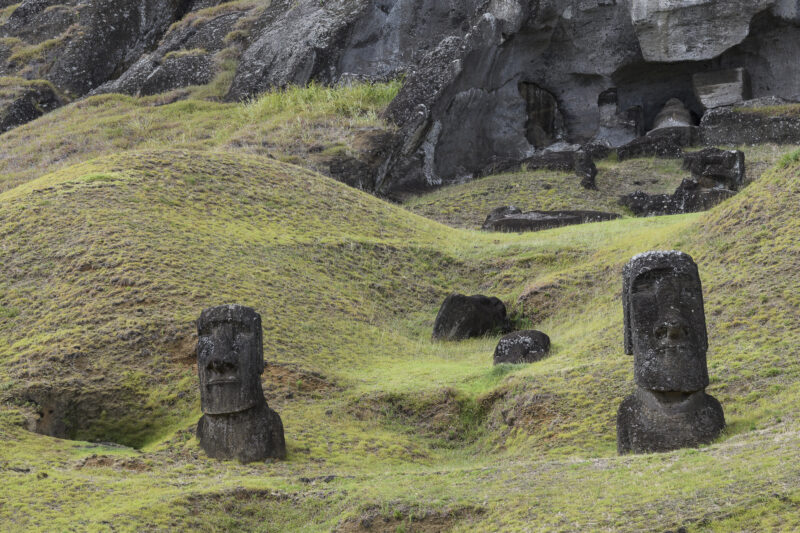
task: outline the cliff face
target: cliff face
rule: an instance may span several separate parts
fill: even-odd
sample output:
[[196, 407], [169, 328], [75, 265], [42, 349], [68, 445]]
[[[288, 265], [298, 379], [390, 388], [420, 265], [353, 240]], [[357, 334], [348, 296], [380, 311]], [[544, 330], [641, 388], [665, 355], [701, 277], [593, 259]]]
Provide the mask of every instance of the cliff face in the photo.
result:
[[716, 1], [614, 0], [329, 0], [222, 2], [211, 0], [73, 0], [66, 2], [27, 0], [16, 6], [6, 1], [0, 20], [0, 75], [51, 82], [59, 98], [48, 95], [38, 114], [64, 101], [91, 93], [112, 92], [146, 95], [214, 82], [215, 96], [237, 101], [272, 88], [315, 81], [328, 84], [357, 80], [383, 80], [405, 75], [407, 83], [387, 114], [400, 128], [387, 160], [376, 166], [374, 180], [364, 187], [388, 195], [472, 178], [495, 164], [519, 160], [556, 143], [597, 142], [615, 147], [652, 127], [655, 116], [669, 98], [679, 97], [697, 118], [706, 110], [693, 85], [693, 75], [743, 67], [749, 80], [751, 97], [774, 96], [792, 100], [800, 99], [800, 66], [793, 56], [800, 42], [800, 20], [797, 0]]

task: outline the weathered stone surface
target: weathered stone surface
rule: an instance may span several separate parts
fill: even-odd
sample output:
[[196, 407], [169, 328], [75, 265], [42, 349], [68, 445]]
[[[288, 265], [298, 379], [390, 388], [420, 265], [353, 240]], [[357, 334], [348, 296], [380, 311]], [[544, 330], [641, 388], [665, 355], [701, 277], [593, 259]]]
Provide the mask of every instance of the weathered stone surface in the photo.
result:
[[738, 68], [729, 70], [698, 73], [693, 76], [693, 83], [696, 96], [705, 109], [710, 109], [737, 104], [750, 99], [751, 95], [749, 76], [745, 68]]
[[634, 356], [634, 373], [637, 391], [624, 400], [619, 409], [617, 423], [619, 453], [665, 451], [707, 443], [716, 438], [725, 427], [723, 411], [718, 402], [703, 392], [709, 383], [706, 356], [708, 341], [705, 319], [702, 287], [697, 266], [689, 255], [675, 251], [657, 251], [636, 255], [623, 269], [623, 297], [625, 353]]
[[262, 461], [266, 459], [285, 459], [286, 451], [283, 425], [279, 415], [267, 406], [266, 401], [245, 411], [221, 415], [204, 414], [198, 422], [196, 434], [201, 446], [209, 457], [221, 460], [235, 459], [243, 463]]
[[605, 91], [598, 96], [599, 122], [599, 129], [595, 137], [595, 142], [599, 144], [614, 148], [622, 146], [644, 135], [644, 114], [642, 106], [638, 105], [621, 112], [618, 105], [618, 88], [612, 88]]
[[239, 20], [246, 15], [246, 11], [222, 12], [218, 15], [196, 19], [188, 23], [182, 23], [172, 27], [159, 44], [156, 50], [142, 56], [119, 77], [104, 84], [91, 93], [96, 94], [116, 92], [134, 95], [150, 95], [192, 85], [199, 85], [211, 82], [216, 72], [214, 54], [227, 47], [227, 36], [234, 31]]
[[243, 462], [285, 457], [286, 453], [282, 423], [277, 413], [269, 409], [263, 393], [260, 377], [264, 368], [261, 317], [253, 309], [237, 305], [225, 305], [204, 310], [198, 321], [197, 365], [200, 382], [201, 405], [204, 415], [198, 424], [197, 434], [201, 447], [212, 457], [220, 459], [237, 459]]
[[693, 447], [713, 442], [725, 427], [725, 421], [722, 407], [716, 399], [702, 391], [686, 394], [667, 394], [654, 392], [639, 388], [636, 393], [626, 398], [619, 407], [617, 418], [617, 445], [619, 453], [645, 453], [666, 452], [682, 448]]
[[670, 215], [705, 211], [734, 196], [735, 192], [731, 190], [722, 188], [703, 189], [698, 182], [690, 179], [685, 179], [673, 195], [663, 194], [651, 195], [640, 191], [621, 197], [619, 204], [628, 208], [638, 217]]
[[434, 324], [433, 339], [455, 341], [485, 335], [496, 331], [505, 332], [510, 328], [510, 322], [507, 316], [505, 304], [497, 298], [480, 295], [468, 296], [457, 294], [452, 294], [445, 299], [439, 311]]
[[630, 0], [630, 12], [644, 58], [652, 62], [698, 61], [713, 58], [740, 43], [748, 36], [751, 22], [754, 15], [774, 4], [774, 0], [729, 0], [725, 1], [707, 0], [677, 1], [667, 0]]
[[532, 363], [541, 360], [549, 353], [551, 344], [549, 336], [539, 331], [533, 330], [525, 330], [512, 333], [501, 338], [495, 350], [493, 359], [495, 365], [505, 363], [515, 364]]
[[584, 188], [592, 190], [596, 189], [596, 178], [598, 170], [594, 162], [592, 154], [578, 147], [572, 149], [559, 151], [549, 150], [538, 153], [521, 161], [506, 161], [492, 164], [479, 173], [485, 175], [515, 171], [524, 168], [530, 171], [544, 169], [565, 172], [574, 172], [580, 179], [580, 183]]
[[183, 0], [141, 0], [134, 2], [115, 0], [90, 0], [79, 12], [79, 24], [82, 30], [61, 49], [48, 74], [48, 78], [59, 87], [75, 95], [82, 95], [97, 87], [112, 77], [121, 73], [158, 42], [172, 23], [184, 14], [187, 2]]
[[539, 231], [572, 225], [606, 221], [620, 218], [618, 214], [593, 211], [538, 211], [522, 212], [514, 207], [502, 207], [491, 212], [481, 228], [489, 231], [512, 232], [528, 232]]
[[702, 286], [697, 266], [689, 255], [675, 251], [655, 251], [637, 255], [623, 268], [623, 302], [626, 354], [635, 356], [635, 375], [637, 385], [651, 390], [662, 391], [691, 392], [704, 389], [708, 384], [706, 353], [708, 346]]
[[709, 148], [696, 152], [688, 153], [684, 156], [683, 169], [691, 171], [694, 179], [702, 187], [711, 188], [720, 186], [734, 191], [740, 189], [744, 184], [746, 176], [745, 159], [745, 154], [737, 150], [722, 150], [715, 148]]
[[[760, 0], [756, 3], [699, 1], [683, 3], [643, 0], [634, 2], [554, 0], [470, 0], [455, 3], [430, 0], [275, 0], [267, 6], [204, 0], [140, 0], [126, 3], [119, 0], [31, 0], [22, 3], [0, 27], [0, 37], [18, 37], [33, 43], [52, 38], [60, 43], [24, 65], [7, 60], [14, 54], [9, 40], [0, 44], [0, 74], [48, 79], [69, 96], [80, 96], [104, 84], [97, 92], [153, 93], [208, 81], [240, 59], [228, 98], [238, 101], [271, 88], [312, 81], [329, 84], [360, 80], [384, 80], [404, 74], [406, 83], [386, 115], [398, 128], [397, 137], [385, 145], [385, 163], [371, 166], [376, 175], [349, 181], [371, 183], [378, 195], [391, 196], [479, 177], [488, 166], [520, 163], [556, 143], [618, 147], [631, 141], [644, 129], [652, 129], [665, 100], [679, 97], [697, 118], [705, 108], [694, 92], [693, 76], [739, 68], [751, 73], [753, 95], [800, 99], [800, 63], [794, 60], [800, 33], [796, 1]], [[656, 62], [648, 59], [649, 43], [671, 49], [673, 41], [692, 49], [688, 58]], [[335, 162], [345, 169], [356, 162]], [[658, 27], [659, 19], [675, 25]], [[699, 18], [711, 12], [716, 18]]]
[[0, 133], [4, 132], [35, 119], [50, 111], [65, 104], [66, 100], [56, 92], [52, 85], [43, 81], [30, 82], [26, 80], [6, 79], [0, 83]]
[[681, 100], [676, 98], [672, 98], [666, 102], [663, 108], [655, 118], [653, 127], [650, 133], [657, 130], [679, 128], [688, 128], [695, 125], [690, 112]]
[[659, 134], [641, 137], [617, 149], [618, 160], [622, 161], [635, 158], [644, 157], [678, 158], [683, 155], [683, 147], [691, 145], [691, 137], [687, 138], [684, 127], [676, 130], [666, 129], [661, 129]]
[[775, 98], [751, 100], [736, 108], [720, 108], [709, 110], [703, 117], [700, 125], [703, 142], [708, 145], [749, 145], [766, 143], [787, 144], [800, 144], [800, 115], [797, 111], [800, 105]]

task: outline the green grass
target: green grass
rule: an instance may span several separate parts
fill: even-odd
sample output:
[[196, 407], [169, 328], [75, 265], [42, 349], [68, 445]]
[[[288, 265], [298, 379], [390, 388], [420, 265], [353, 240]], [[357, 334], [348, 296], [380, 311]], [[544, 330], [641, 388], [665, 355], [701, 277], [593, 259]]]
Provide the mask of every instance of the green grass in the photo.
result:
[[780, 105], [757, 107], [735, 107], [734, 111], [739, 113], [750, 114], [755, 114], [765, 116], [775, 116], [794, 117], [800, 115], [800, 104], [786, 104], [784, 105]]
[[[410, 211], [454, 227], [474, 229], [480, 228], [488, 214], [497, 207], [512, 205], [524, 210], [563, 210], [580, 209], [601, 211], [627, 215], [628, 211], [618, 203], [619, 197], [638, 191], [644, 191], [651, 194], [672, 193], [690, 173], [682, 170], [682, 160], [650, 158], [642, 158], [618, 162], [614, 153], [608, 159], [597, 162], [598, 174], [596, 181], [598, 190], [590, 191], [582, 188], [577, 177], [573, 174], [543, 170], [517, 172], [491, 176], [460, 184], [447, 186], [432, 192], [406, 198], [403, 204]], [[747, 163], [747, 182], [758, 180], [762, 174], [781, 160], [789, 157], [793, 147], [773, 145], [734, 147], [745, 152]]]
[[[277, 90], [245, 104], [230, 104], [194, 99], [180, 101], [164, 105], [169, 96], [162, 95], [146, 98], [111, 95], [93, 97], [50, 113], [41, 119], [15, 129], [2, 136], [5, 148], [0, 156], [0, 192], [58, 169], [95, 157], [127, 150], [172, 148], [270, 156], [288, 162], [294, 162], [315, 170], [327, 171], [331, 158], [330, 147], [353, 152], [360, 133], [392, 128], [377, 117], [399, 91], [398, 83], [384, 84], [359, 84], [334, 89], [315, 85], [305, 88]], [[196, 89], [209, 97], [215, 90], [213, 85]], [[217, 83], [224, 85], [231, 80], [223, 76]]]
[[[525, 209], [618, 209], [615, 197], [631, 190], [672, 191], [682, 177], [679, 160], [599, 161], [598, 192], [584, 191], [573, 176], [548, 172], [507, 174], [447, 188], [394, 206], [316, 174], [331, 154], [352, 150], [359, 132], [389, 127], [378, 118], [398, 84], [282, 90], [240, 106], [192, 99], [167, 104], [168, 95], [143, 99], [106, 95], [75, 103], [1, 137], [0, 194], [0, 529], [10, 531], [139, 530], [358, 531], [366, 522], [393, 531], [663, 531], [685, 526], [694, 532], [799, 528], [800, 368], [796, 355], [800, 340], [800, 223], [795, 215], [800, 195], [800, 167], [793, 147], [747, 148], [752, 183], [740, 195], [706, 214], [616, 221], [521, 235], [472, 232], [491, 208], [510, 203]], [[701, 266], [710, 336], [710, 392], [722, 402], [730, 427], [717, 443], [700, 449], [635, 457], [616, 457], [614, 420], [618, 403], [633, 390], [632, 360], [622, 351], [621, 268], [632, 255], [645, 250], [676, 248], [692, 254]], [[268, 368], [262, 379], [268, 400], [284, 419], [289, 455], [284, 463], [244, 465], [207, 460], [194, 439], [193, 427], [200, 415], [194, 353], [196, 318], [204, 307], [234, 302], [252, 306], [262, 314]], [[439, 304], [450, 291], [496, 295], [504, 300], [521, 327], [536, 327], [551, 335], [551, 356], [533, 365], [490, 365], [497, 336], [456, 343], [431, 343], [431, 329]], [[55, 440], [25, 430], [37, 417], [33, 399], [63, 407], [73, 440]]]
[[[104, 530], [110, 522], [119, 530], [230, 529], [303, 531], [354, 530], [368, 517], [399, 527], [465, 530], [666, 530], [685, 525], [694, 531], [797, 527], [798, 429], [798, 301], [799, 229], [791, 208], [800, 198], [800, 169], [794, 164], [773, 170], [734, 199], [707, 214], [651, 219], [629, 219], [525, 235], [496, 235], [448, 228], [298, 167], [262, 157], [219, 151], [148, 149], [112, 155], [66, 167], [0, 194], [0, 225], [5, 259], [0, 267], [0, 424], [2, 483], [0, 518], [5, 530]], [[653, 248], [681, 248], [698, 259], [705, 287], [710, 335], [710, 392], [724, 403], [729, 432], [711, 447], [640, 457], [616, 457], [614, 418], [617, 405], [632, 389], [632, 362], [621, 350], [620, 267], [635, 253]], [[205, 459], [190, 431], [199, 414], [193, 358], [194, 319], [204, 307], [225, 302], [250, 304], [264, 316], [267, 397], [284, 419], [289, 450], [287, 462], [244, 466]], [[495, 337], [455, 343], [430, 343], [431, 326], [439, 303], [450, 290], [499, 295], [517, 313], [528, 287], [558, 285], [550, 312], [534, 324], [553, 338], [553, 354], [536, 365], [491, 367]], [[40, 437], [21, 428], [35, 414], [19, 399], [48, 387], [69, 399], [94, 399], [76, 424], [75, 438], [122, 442], [142, 450]]]
[[512, 205], [524, 210], [547, 210], [584, 209], [626, 214], [626, 209], [617, 204], [619, 197], [642, 189], [652, 193], [672, 193], [682, 180], [681, 162], [676, 160], [650, 159], [638, 159], [619, 163], [609, 160], [598, 163], [597, 191], [584, 190], [580, 185], [580, 179], [572, 174], [545, 170], [511, 173], [487, 177], [462, 184], [448, 186], [433, 192], [406, 199], [404, 206], [414, 212], [452, 226], [466, 228], [480, 228], [489, 212], [495, 208], [507, 205]]

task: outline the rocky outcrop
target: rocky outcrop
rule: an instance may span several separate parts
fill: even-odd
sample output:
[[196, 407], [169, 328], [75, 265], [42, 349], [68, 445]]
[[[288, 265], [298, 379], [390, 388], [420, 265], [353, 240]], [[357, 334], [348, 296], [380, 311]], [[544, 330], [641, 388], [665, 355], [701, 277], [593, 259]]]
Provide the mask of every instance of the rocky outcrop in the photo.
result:
[[107, 83], [93, 92], [98, 93], [118, 92], [135, 95], [150, 95], [192, 85], [202, 85], [210, 82], [220, 69], [216, 65], [222, 62], [225, 54], [237, 56], [236, 37], [239, 31], [245, 32], [243, 21], [249, 12], [241, 9], [217, 9], [205, 11], [197, 11], [172, 27], [155, 50], [141, 57], [126, 71], [118, 78]]
[[[377, 150], [386, 156], [381, 164], [367, 164], [374, 175], [351, 180], [379, 194], [391, 197], [483, 175], [486, 169], [520, 163], [551, 149], [552, 144], [619, 148], [653, 129], [665, 104], [675, 97], [684, 103], [691, 119], [690, 134], [704, 112], [742, 97], [800, 99], [800, 65], [794, 60], [800, 36], [797, 1], [787, 0], [666, 2], [659, 0], [468, 0], [461, 2], [421, 0], [275, 0], [268, 5], [207, 0], [63, 0], [28, 0], [19, 5], [0, 26], [0, 36], [18, 38], [0, 44], [0, 74], [47, 79], [67, 95], [80, 96], [90, 91], [146, 95], [218, 80], [213, 97], [242, 100], [272, 88], [314, 81], [328, 85], [356, 80], [379, 81], [405, 75], [405, 86], [384, 116], [397, 127], [397, 135]], [[351, 162], [333, 162], [345, 170]]]
[[730, 0], [722, 2], [713, 0], [705, 0], [686, 2], [672, 2], [661, 0], [631, 0], [630, 7], [631, 15], [645, 60], [656, 62], [696, 61], [717, 57], [730, 48], [741, 43], [748, 36], [751, 22], [754, 15], [775, 4], [775, 0]]
[[49, 70], [47, 78], [60, 88], [74, 95], [82, 95], [123, 72], [146, 52], [157, 44], [171, 24], [182, 17], [188, 6], [187, 0], [141, 0], [134, 2], [115, 0], [91, 0], [82, 5], [78, 17], [78, 24], [81, 30], [73, 32]]
[[704, 143], [711, 145], [749, 145], [766, 143], [787, 144], [800, 144], [800, 105], [775, 98], [765, 98], [746, 102], [738, 107], [725, 107], [709, 110], [703, 117], [701, 124], [701, 133]]
[[734, 69], [694, 74], [693, 79], [695, 94], [704, 108], [709, 109], [739, 104], [749, 99], [751, 93], [749, 75], [743, 67]]
[[50, 83], [42, 81], [29, 81], [17, 78], [5, 78], [0, 80], [0, 133], [4, 132], [35, 119], [48, 112], [64, 104], [65, 100]]

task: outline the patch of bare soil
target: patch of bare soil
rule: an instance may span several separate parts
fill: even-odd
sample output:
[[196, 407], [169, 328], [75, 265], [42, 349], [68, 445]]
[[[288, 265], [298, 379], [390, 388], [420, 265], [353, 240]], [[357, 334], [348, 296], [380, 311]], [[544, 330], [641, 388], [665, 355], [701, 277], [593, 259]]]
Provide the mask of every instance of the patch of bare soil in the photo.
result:
[[449, 531], [455, 526], [468, 524], [478, 516], [484, 512], [481, 508], [472, 507], [443, 511], [414, 511], [402, 508], [394, 511], [391, 516], [387, 516], [375, 508], [365, 511], [360, 517], [347, 520], [340, 524], [335, 533], [395, 533], [399, 531], [410, 533], [439, 533]]
[[87, 468], [112, 468], [116, 470], [124, 470], [136, 472], [150, 471], [150, 467], [138, 458], [122, 458], [96, 454], [78, 461], [73, 468], [80, 470]]

